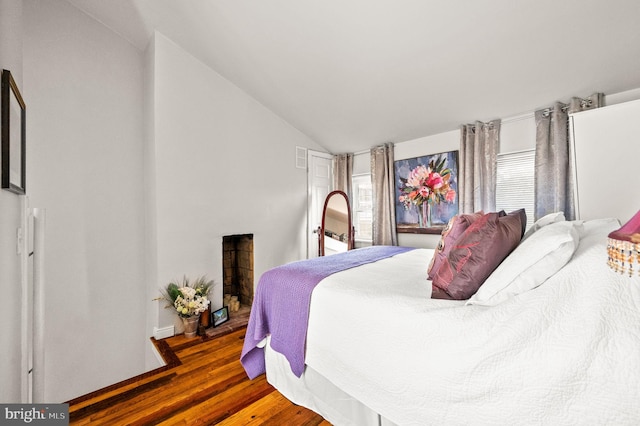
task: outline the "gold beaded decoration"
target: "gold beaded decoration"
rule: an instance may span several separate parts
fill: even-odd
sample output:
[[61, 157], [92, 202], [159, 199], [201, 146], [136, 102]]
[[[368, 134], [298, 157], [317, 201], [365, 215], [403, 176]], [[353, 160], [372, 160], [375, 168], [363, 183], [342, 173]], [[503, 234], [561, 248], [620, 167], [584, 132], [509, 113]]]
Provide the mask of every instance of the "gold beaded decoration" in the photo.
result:
[[[640, 265], [640, 245], [638, 242], [630, 241], [625, 241], [609, 238], [607, 248], [608, 256], [607, 265], [616, 272], [623, 274], [627, 272], [630, 277], [634, 275], [634, 264]], [[638, 268], [638, 275], [640, 275], [640, 268]]]

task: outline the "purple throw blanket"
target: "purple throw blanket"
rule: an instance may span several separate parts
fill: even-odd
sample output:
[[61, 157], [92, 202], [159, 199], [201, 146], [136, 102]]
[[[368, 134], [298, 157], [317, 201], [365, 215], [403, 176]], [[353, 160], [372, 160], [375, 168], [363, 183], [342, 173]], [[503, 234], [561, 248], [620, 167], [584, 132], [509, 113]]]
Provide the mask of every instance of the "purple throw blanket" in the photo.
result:
[[311, 294], [316, 285], [323, 279], [334, 273], [372, 262], [411, 250], [412, 248], [392, 246], [372, 246], [324, 257], [320, 257], [286, 264], [267, 271], [260, 277], [250, 316], [241, 357], [241, 362], [250, 379], [254, 378], [265, 372], [264, 349], [257, 346], [267, 335], [271, 335], [271, 347], [286, 357], [294, 374], [299, 378], [304, 370], [306, 337], [309, 313]]

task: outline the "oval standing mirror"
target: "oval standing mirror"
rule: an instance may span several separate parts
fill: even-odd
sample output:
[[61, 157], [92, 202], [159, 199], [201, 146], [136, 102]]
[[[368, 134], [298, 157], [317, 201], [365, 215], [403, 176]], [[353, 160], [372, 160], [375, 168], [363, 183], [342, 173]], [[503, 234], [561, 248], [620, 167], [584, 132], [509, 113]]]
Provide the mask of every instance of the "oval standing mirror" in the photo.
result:
[[342, 191], [333, 191], [326, 198], [323, 211], [322, 222], [319, 238], [319, 254], [322, 256], [343, 252], [354, 248], [353, 230], [349, 202], [347, 195]]

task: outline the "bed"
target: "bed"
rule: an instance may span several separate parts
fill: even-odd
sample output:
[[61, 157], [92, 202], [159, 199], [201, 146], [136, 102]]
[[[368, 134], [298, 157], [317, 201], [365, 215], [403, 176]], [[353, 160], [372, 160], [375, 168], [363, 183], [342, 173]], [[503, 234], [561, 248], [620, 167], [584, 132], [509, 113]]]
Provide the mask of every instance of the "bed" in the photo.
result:
[[[424, 249], [392, 248], [388, 254], [380, 247], [370, 261], [347, 261], [327, 274], [305, 273], [301, 268], [310, 261], [294, 262], [293, 287], [301, 276], [313, 276], [308, 298], [293, 302], [286, 296], [295, 290], [288, 286], [279, 296], [261, 278], [256, 294], [241, 360], [250, 378], [266, 372], [267, 380], [292, 402], [313, 409], [334, 425], [549, 424], [640, 424], [640, 277], [616, 273], [607, 266], [607, 235], [621, 225], [614, 219], [566, 222], [555, 217], [547, 223], [537, 222], [520, 243], [492, 271], [472, 297], [461, 300], [432, 299], [432, 284], [427, 278], [427, 271], [436, 251]], [[275, 267], [277, 281], [287, 281], [285, 271]], [[358, 250], [329, 257], [362, 257]], [[293, 338], [280, 335], [293, 329]]]

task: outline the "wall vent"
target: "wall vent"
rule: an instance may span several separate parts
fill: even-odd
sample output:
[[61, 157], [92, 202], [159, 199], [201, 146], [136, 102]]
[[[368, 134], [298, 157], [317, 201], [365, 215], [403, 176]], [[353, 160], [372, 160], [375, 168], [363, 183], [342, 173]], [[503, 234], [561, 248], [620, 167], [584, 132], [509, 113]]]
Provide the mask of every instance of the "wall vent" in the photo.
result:
[[296, 168], [305, 169], [306, 171], [307, 167], [307, 148], [296, 146]]

